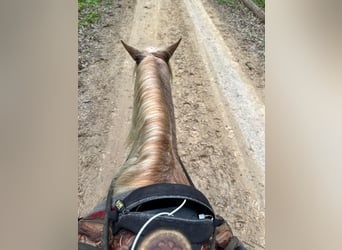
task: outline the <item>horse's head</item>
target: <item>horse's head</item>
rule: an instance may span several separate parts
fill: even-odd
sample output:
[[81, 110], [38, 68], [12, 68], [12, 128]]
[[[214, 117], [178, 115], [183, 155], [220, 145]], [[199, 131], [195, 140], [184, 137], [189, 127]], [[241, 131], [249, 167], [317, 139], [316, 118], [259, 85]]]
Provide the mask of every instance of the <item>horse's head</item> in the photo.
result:
[[145, 50], [140, 50], [128, 45], [124, 42], [121, 40], [122, 43], [125, 48], [131, 56], [135, 61], [138, 65], [145, 58], [150, 55], [153, 56], [160, 58], [167, 63], [168, 63], [173, 54], [177, 48], [181, 40], [181, 37], [178, 41], [165, 49], [161, 49], [149, 48]]

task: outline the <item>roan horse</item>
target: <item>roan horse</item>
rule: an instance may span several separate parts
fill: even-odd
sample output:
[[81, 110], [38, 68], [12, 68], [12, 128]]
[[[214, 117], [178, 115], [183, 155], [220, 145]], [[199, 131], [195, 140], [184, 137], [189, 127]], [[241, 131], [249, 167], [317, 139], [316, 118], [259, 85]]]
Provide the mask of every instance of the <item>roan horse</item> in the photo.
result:
[[178, 154], [174, 111], [171, 90], [172, 75], [169, 62], [181, 40], [163, 50], [153, 49], [141, 51], [122, 42], [127, 51], [136, 62], [134, 96], [134, 104], [132, 122], [128, 140], [130, 152], [126, 160], [117, 172], [113, 180], [107, 196], [107, 200], [98, 205], [89, 215], [84, 218], [79, 219], [79, 249], [143, 249], [244, 249], [238, 239], [233, 235], [229, 226], [221, 217], [215, 215], [208, 201], [203, 194], [196, 190]]

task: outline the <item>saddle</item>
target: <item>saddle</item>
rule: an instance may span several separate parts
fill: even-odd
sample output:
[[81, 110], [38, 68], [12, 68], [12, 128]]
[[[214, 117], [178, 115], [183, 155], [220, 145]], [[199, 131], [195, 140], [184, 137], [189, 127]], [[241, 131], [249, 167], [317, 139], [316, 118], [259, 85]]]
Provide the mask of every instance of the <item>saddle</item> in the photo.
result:
[[[171, 230], [175, 230], [184, 235], [189, 242], [192, 249], [221, 249], [232, 250], [245, 249], [241, 243], [233, 234], [231, 229], [221, 216], [215, 214], [207, 198], [198, 190], [191, 186], [180, 184], [163, 183], [148, 186], [137, 189], [121, 200], [114, 200], [114, 205], [112, 208], [112, 202], [107, 200], [107, 209], [104, 211], [98, 211], [80, 219], [78, 223], [78, 241], [80, 250], [91, 250], [108, 249], [112, 250], [123, 249], [130, 249], [136, 237], [140, 237], [137, 242], [138, 246], [143, 239], [147, 237], [158, 229]], [[148, 221], [148, 224], [142, 232], [141, 230]], [[178, 210], [174, 214], [170, 215], [174, 210]], [[104, 240], [106, 234], [108, 234], [108, 239]], [[111, 200], [111, 192], [108, 196]], [[182, 200], [184, 204], [180, 207]], [[159, 217], [158, 214], [164, 214]]]

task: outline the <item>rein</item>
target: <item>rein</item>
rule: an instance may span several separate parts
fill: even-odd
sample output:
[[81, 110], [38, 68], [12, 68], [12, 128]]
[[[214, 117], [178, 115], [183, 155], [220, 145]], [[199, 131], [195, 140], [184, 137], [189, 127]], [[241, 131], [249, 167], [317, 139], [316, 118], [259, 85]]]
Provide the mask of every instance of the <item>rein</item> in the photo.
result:
[[[114, 212], [111, 211], [112, 207], [112, 203], [113, 189], [113, 185], [111, 184], [108, 191], [105, 209], [105, 217], [103, 229], [102, 242], [103, 247], [104, 245], [104, 250], [109, 250], [109, 226], [110, 214]], [[117, 213], [116, 210], [115, 212]]]
[[192, 187], [196, 187], [195, 186], [192, 181], [192, 180], [189, 175], [181, 159], [180, 158], [178, 159], [180, 163], [184, 173], [185, 174], [188, 181]]

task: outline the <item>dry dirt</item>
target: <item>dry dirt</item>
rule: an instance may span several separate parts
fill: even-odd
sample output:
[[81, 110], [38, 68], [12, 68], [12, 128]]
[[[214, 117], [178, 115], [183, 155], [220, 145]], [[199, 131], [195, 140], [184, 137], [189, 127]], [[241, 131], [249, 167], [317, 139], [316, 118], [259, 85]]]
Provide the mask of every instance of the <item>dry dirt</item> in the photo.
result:
[[[134, 46], [141, 48], [149, 46], [168, 46], [181, 37], [182, 41], [171, 60], [174, 76], [172, 84], [180, 155], [194, 183], [209, 199], [216, 212], [225, 218], [231, 225], [235, 234], [242, 240], [249, 249], [265, 249], [265, 208], [264, 185], [265, 173], [264, 162], [264, 65], [263, 48], [254, 41], [247, 41], [235, 17], [236, 13], [231, 7], [219, 5], [214, 1], [129, 0], [125, 1], [114, 0], [113, 4], [103, 9], [103, 17], [93, 35], [87, 35], [88, 39], [93, 39], [92, 46], [80, 45], [81, 57], [79, 71], [79, 164], [78, 191], [79, 216], [83, 216], [93, 208], [105, 195], [116, 168], [123, 162], [127, 154], [125, 142], [130, 125], [133, 98], [133, 73], [134, 63], [120, 43], [121, 39]], [[263, 29], [263, 25], [244, 8], [240, 7], [240, 13], [249, 13], [248, 22], [258, 23], [257, 29]], [[236, 80], [237, 93], [232, 96], [229, 83]], [[247, 100], [235, 99], [241, 95]], [[253, 126], [258, 128], [254, 137]], [[221, 67], [229, 73], [223, 75]], [[84, 53], [91, 57], [85, 59]], [[214, 58], [212, 53], [218, 53]]]

